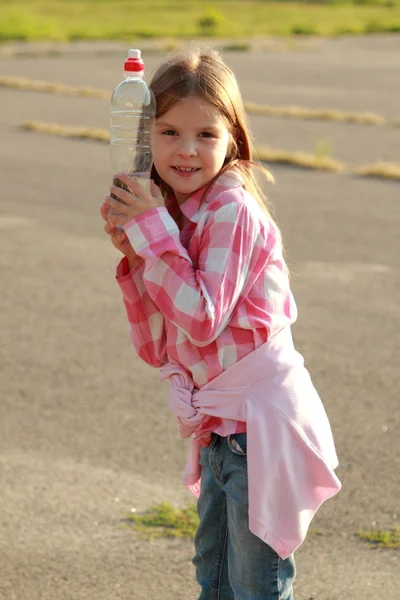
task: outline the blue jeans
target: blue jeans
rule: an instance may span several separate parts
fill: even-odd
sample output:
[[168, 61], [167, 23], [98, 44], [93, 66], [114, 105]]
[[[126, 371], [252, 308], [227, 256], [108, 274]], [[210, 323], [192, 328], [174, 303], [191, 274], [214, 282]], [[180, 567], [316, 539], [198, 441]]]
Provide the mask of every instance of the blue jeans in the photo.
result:
[[284, 560], [269, 546], [248, 529], [248, 487], [246, 445], [246, 433], [223, 437], [213, 434], [209, 448], [201, 448], [202, 481], [198, 507], [200, 522], [195, 538], [195, 556], [192, 561], [196, 568], [196, 578], [202, 590], [198, 600], [293, 600], [293, 583], [295, 575], [295, 565], [293, 555]]

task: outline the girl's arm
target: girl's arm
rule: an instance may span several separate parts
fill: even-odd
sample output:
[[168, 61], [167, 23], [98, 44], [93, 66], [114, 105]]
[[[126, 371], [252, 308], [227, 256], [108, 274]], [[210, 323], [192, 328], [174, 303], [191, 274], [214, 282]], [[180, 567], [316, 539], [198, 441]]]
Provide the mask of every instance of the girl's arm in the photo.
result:
[[143, 282], [144, 264], [141, 258], [129, 261], [125, 256], [117, 267], [116, 280], [120, 287], [128, 319], [130, 336], [133, 344], [139, 357], [151, 366], [159, 368], [168, 362], [165, 323], [164, 317], [151, 298]]
[[260, 269], [266, 262], [265, 240], [261, 232], [260, 220], [252, 207], [246, 204], [246, 199], [241, 199], [227, 190], [210, 203], [208, 219], [201, 233], [198, 264], [194, 266], [186, 250], [180, 242], [178, 226], [164, 207], [153, 209], [139, 215], [123, 226], [135, 251], [144, 261], [143, 280], [150, 296], [163, 315], [181, 329], [196, 346], [205, 346], [215, 340], [228, 323], [240, 297], [246, 295]]
[[123, 296], [128, 318], [131, 338], [138, 355], [151, 366], [159, 367], [168, 362], [166, 350], [164, 319], [149, 296], [143, 285], [143, 261], [134, 251], [125, 233], [116, 227], [115, 223], [110, 218], [108, 205], [104, 202], [100, 209], [100, 214], [105, 222], [104, 230], [110, 237], [113, 245], [126, 256], [118, 265], [116, 279], [120, 286]]

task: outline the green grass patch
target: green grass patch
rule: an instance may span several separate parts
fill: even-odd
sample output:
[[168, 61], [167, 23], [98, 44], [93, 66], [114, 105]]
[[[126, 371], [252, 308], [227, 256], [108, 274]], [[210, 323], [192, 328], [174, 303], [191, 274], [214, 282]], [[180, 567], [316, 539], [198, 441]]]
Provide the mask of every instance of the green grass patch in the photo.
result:
[[185, 0], [183, 10], [181, 0], [122, 0], [3, 0], [1, 4], [0, 21], [0, 41], [13, 40], [54, 40], [58, 41], [81, 40], [124, 40], [128, 41], [157, 38], [199, 38], [203, 37], [236, 39], [269, 36], [302, 36], [309, 35], [328, 36], [352, 33], [359, 34], [381, 32], [395, 32], [400, 30], [400, 0], [322, 0], [311, 3], [283, 1], [247, 0], [245, 9], [242, 0], [214, 0], [211, 6], [210, 0]]
[[396, 549], [400, 549], [400, 525], [395, 525], [393, 529], [387, 530], [374, 529], [366, 530], [359, 530], [357, 534], [359, 538], [368, 543], [371, 548], [379, 548]]
[[309, 529], [307, 533], [308, 536], [322, 537], [324, 535], [322, 531], [319, 529]]
[[195, 504], [190, 504], [185, 508], [176, 508], [167, 502], [162, 502], [161, 504], [153, 506], [143, 514], [136, 514], [128, 515], [126, 520], [134, 525], [136, 531], [140, 534], [148, 538], [169, 537], [176, 537], [189, 539], [193, 539], [198, 526], [199, 520]]

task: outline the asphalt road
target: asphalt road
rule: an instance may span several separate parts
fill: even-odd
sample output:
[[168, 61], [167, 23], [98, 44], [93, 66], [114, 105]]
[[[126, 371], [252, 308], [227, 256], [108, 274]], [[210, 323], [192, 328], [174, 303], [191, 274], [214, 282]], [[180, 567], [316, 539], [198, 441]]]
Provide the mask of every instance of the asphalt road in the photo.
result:
[[[106, 238], [98, 211], [110, 183], [111, 169], [107, 145], [31, 134], [20, 129], [22, 122], [33, 120], [108, 128], [108, 105], [105, 101], [0, 89], [0, 174], [0, 265], [2, 300], [0, 315], [0, 484], [2, 509], [0, 515], [0, 600], [195, 600], [191, 542], [164, 540], [144, 542], [124, 526], [123, 518], [133, 509], [140, 510], [164, 499], [182, 505], [189, 496], [179, 483], [188, 445], [178, 437], [166, 404], [167, 387], [156, 382], [156, 372], [136, 358], [129, 341], [122, 303], [113, 277], [118, 254]], [[298, 575], [295, 600], [367, 600], [400, 597], [400, 550], [371, 550], [354, 535], [359, 528], [390, 528], [400, 521], [399, 372], [399, 329], [400, 184], [393, 182], [275, 167], [276, 185], [268, 190], [282, 229], [300, 318], [293, 328], [297, 348], [303, 353], [330, 418], [341, 463], [337, 472], [344, 486], [340, 494], [321, 508], [312, 525], [313, 531], [297, 553]], [[237, 74], [245, 99], [264, 103], [378, 112], [390, 119], [398, 118], [400, 37], [376, 37], [324, 41], [305, 51], [229, 53], [224, 57]], [[317, 139], [329, 139], [335, 156], [353, 165], [382, 159], [400, 162], [400, 129], [251, 117], [255, 142], [277, 148], [314, 151]], [[123, 58], [113, 46], [66, 47], [59, 56], [0, 56], [0, 74], [112, 89], [119, 81]], [[149, 52], [144, 56], [149, 74], [165, 56]]]

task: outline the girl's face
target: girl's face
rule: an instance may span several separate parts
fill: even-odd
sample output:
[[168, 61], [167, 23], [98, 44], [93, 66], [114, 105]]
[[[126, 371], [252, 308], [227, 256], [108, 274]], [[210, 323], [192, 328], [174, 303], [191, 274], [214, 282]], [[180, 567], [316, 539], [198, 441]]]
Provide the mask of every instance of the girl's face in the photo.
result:
[[173, 190], [180, 205], [194, 192], [205, 185], [220, 171], [226, 158], [230, 140], [230, 134], [224, 119], [217, 109], [207, 102], [199, 98], [189, 97], [178, 102], [155, 122], [152, 132], [152, 148], [154, 165], [159, 175]]

